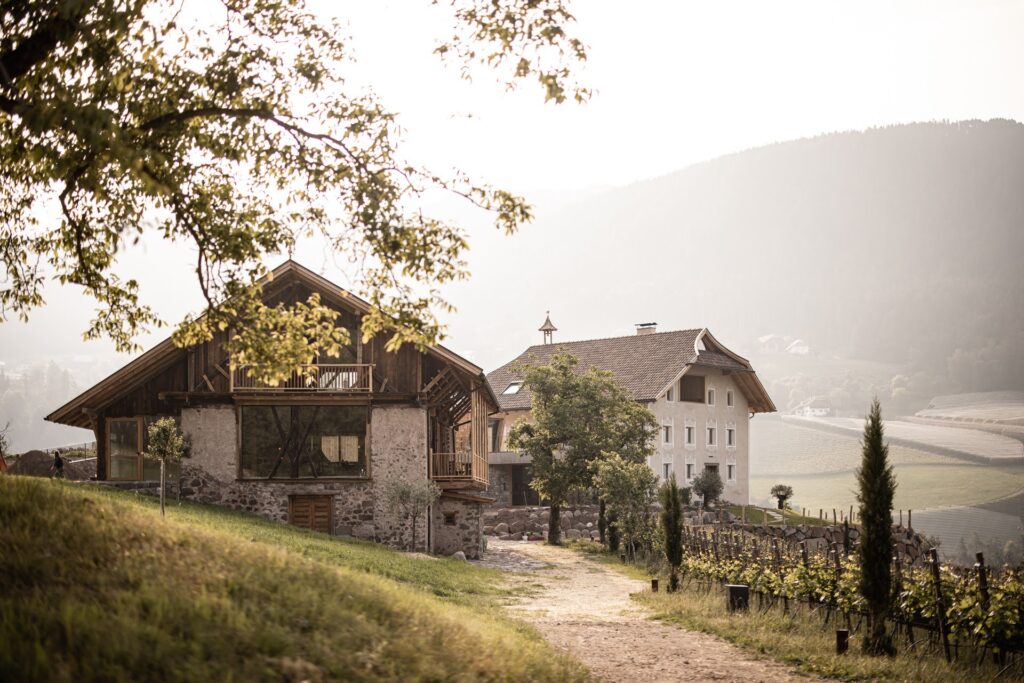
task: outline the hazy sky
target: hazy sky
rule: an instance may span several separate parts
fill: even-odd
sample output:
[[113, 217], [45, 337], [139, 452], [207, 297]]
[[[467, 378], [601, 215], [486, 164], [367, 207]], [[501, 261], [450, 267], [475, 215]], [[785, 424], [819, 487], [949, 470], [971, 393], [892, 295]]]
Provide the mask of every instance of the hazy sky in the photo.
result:
[[[431, 55], [436, 40], [449, 30], [446, 12], [425, 0], [344, 2], [319, 0], [317, 10], [342, 14], [353, 36], [357, 63], [351, 82], [371, 84], [386, 106], [400, 113], [409, 156], [440, 171], [456, 166], [480, 179], [526, 193], [544, 206], [569, 201], [592, 189], [627, 184], [673, 171], [695, 162], [753, 146], [834, 131], [921, 120], [1007, 117], [1024, 119], [1024, 93], [1017, 73], [1024, 54], [1024, 2], [916, 2], [619, 2], [588, 0], [574, 3], [578, 33], [591, 48], [583, 80], [598, 92], [588, 105], [544, 105], [540, 91], [529, 86], [508, 94], [485, 71], [470, 85]], [[450, 318], [450, 345], [489, 369], [508, 359], [510, 352], [535, 341], [545, 308], [552, 308], [556, 324], [572, 316], [558, 309], [559, 292], [569, 286], [569, 272], [531, 271], [530, 250], [543, 248], [542, 228], [529, 227], [509, 242], [473, 219], [472, 282], [446, 290], [463, 313]], [[37, 312], [29, 324], [9, 323], [0, 326], [0, 360], [15, 361], [81, 355], [98, 369], [120, 362], [106, 342], [81, 343], [80, 336], [91, 313], [89, 303], [76, 293], [50, 288], [48, 309]], [[150, 243], [124, 256], [123, 271], [141, 278], [144, 298], [172, 322], [200, 303], [192, 282], [189, 250]], [[628, 333], [634, 320], [630, 311], [625, 318], [578, 320], [563, 338]], [[305, 245], [298, 258], [343, 285], [344, 277], [314, 245]], [[548, 289], [553, 295], [519, 304], [513, 286]], [[662, 324], [701, 324], [698, 309], [693, 320], [667, 315]]]

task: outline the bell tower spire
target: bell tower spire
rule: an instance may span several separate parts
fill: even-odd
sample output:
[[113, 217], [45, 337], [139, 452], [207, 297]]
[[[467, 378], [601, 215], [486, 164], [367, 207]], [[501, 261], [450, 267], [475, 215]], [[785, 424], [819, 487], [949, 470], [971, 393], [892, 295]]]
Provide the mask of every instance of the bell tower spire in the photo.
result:
[[543, 334], [543, 344], [548, 345], [553, 344], [553, 332], [558, 330], [551, 321], [550, 318], [550, 311], [546, 311], [546, 319], [539, 329]]

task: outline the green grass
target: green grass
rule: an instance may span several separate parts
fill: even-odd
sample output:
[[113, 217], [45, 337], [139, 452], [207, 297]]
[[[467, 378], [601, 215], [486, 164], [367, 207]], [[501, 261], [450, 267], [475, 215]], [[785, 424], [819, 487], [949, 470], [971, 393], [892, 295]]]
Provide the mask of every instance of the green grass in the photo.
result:
[[[971, 682], [992, 680], [999, 670], [987, 661], [979, 668], [964, 664], [947, 665], [939, 651], [924, 652], [926, 645], [920, 645], [918, 653], [908, 652], [904, 641], [899, 641], [897, 657], [870, 657], [860, 653], [861, 642], [855, 633], [851, 636], [849, 653], [841, 656], [835, 654], [835, 624], [823, 625], [823, 617], [806, 613], [784, 616], [778, 607], [763, 613], [756, 609], [756, 599], [748, 613], [731, 613], [726, 610], [724, 591], [715, 585], [710, 592], [685, 583], [681, 590], [673, 594], [645, 592], [634, 594], [634, 598], [654, 611], [655, 618], [693, 630], [720, 636], [756, 655], [768, 657], [789, 665], [804, 673], [846, 681]], [[1023, 672], [1019, 670], [1003, 673], [1002, 679], [1013, 680]]]
[[376, 545], [323, 536], [222, 509], [192, 505], [172, 505], [163, 521], [152, 499], [88, 486], [0, 475], [0, 669], [5, 680], [216, 680], [220, 681], [333, 680], [371, 681], [384, 680], [585, 680], [586, 672], [579, 664], [550, 649], [533, 630], [502, 615], [499, 605], [508, 595], [497, 572], [458, 561], [401, 554]]
[[[773, 512], [782, 514], [787, 525], [792, 526], [800, 525], [819, 526], [830, 524], [830, 520], [823, 520], [816, 516], [805, 516], [794, 510], [780, 510], [772, 508]], [[765, 519], [765, 508], [754, 506], [746, 506], [745, 515], [748, 523], [763, 524]], [[726, 509], [736, 517], [742, 519], [744, 514], [743, 506], [729, 505]], [[781, 524], [769, 515], [767, 519], [768, 524]]]

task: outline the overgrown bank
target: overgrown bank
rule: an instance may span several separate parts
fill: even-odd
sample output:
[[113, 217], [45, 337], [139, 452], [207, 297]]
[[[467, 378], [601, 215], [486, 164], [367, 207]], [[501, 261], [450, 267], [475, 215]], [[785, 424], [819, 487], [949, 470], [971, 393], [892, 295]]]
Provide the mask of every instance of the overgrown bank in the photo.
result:
[[152, 500], [86, 486], [7, 476], [0, 477], [0, 574], [5, 580], [0, 602], [0, 671], [13, 680], [551, 680], [583, 680], [582, 666], [550, 650], [532, 631], [499, 615], [496, 606], [504, 596], [494, 572], [452, 560], [407, 556], [372, 544], [327, 537], [221, 509], [192, 505], [174, 507], [162, 522]]

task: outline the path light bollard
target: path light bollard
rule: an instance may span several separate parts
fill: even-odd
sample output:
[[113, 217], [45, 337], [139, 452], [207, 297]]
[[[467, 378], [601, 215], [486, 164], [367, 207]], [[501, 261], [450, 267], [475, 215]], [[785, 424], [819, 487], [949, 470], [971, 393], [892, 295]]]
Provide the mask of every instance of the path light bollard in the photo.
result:
[[652, 578], [651, 581], [651, 589], [653, 593], [657, 593], [659, 590], [659, 582], [658, 578]]
[[747, 611], [749, 608], [749, 586], [744, 585], [726, 584], [727, 607], [728, 611]]
[[848, 650], [849, 646], [849, 629], [837, 629], [836, 634], [836, 654], [839, 655], [845, 654]]

